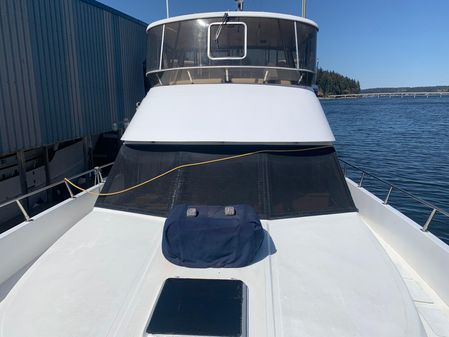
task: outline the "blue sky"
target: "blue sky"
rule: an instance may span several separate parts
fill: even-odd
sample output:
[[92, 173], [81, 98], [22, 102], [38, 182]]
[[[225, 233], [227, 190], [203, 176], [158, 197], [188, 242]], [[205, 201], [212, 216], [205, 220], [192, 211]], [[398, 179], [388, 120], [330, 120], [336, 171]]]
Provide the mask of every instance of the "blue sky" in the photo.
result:
[[[318, 42], [319, 65], [325, 69], [330, 69], [359, 80], [363, 88], [397, 86], [449, 85], [449, 0], [325, 0], [307, 0], [307, 17], [317, 22], [320, 27]], [[165, 0], [101, 0], [101, 2], [146, 22], [151, 22], [165, 17]], [[233, 10], [235, 5], [233, 0], [170, 0], [170, 16], [207, 11]], [[300, 14], [300, 0], [245, 0], [245, 10], [272, 11], [293, 14]]]

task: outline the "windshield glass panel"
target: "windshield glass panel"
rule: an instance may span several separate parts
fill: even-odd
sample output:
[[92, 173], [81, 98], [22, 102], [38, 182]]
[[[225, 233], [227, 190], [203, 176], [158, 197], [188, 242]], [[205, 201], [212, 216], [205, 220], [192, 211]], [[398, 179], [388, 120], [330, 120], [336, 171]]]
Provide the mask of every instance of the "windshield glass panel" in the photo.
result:
[[207, 55], [207, 28], [209, 24], [209, 20], [190, 20], [166, 24], [165, 26], [164, 43], [162, 61], [162, 69], [168, 69], [182, 67], [189, 67], [209, 65], [209, 59]]
[[304, 69], [308, 69], [316, 72], [316, 59], [317, 37], [316, 30], [310, 26], [297, 23], [298, 48], [299, 62], [299, 68]]
[[248, 28], [248, 54], [246, 64], [262, 66], [278, 67], [297, 68], [296, 43], [294, 25], [294, 21], [266, 18], [245, 18]]
[[[226, 21], [221, 18], [198, 19], [174, 22], [165, 24], [162, 60], [162, 69], [159, 68], [160, 48], [155, 40], [155, 36], [160, 36], [161, 26], [152, 27], [148, 33], [148, 63], [147, 72], [153, 72], [177, 68], [215, 66], [276, 67], [311, 71], [315, 73], [316, 51], [316, 40], [317, 28], [305, 23], [273, 18], [239, 17], [228, 17]], [[210, 55], [208, 55], [208, 44], [210, 44]], [[245, 54], [245, 35], [247, 40]], [[218, 39], [214, 38], [218, 35]]]
[[148, 33], [147, 57], [146, 61], [147, 69], [159, 69], [160, 63], [161, 50], [162, 42], [162, 36], [163, 26], [158, 26], [148, 31], [147, 35]]

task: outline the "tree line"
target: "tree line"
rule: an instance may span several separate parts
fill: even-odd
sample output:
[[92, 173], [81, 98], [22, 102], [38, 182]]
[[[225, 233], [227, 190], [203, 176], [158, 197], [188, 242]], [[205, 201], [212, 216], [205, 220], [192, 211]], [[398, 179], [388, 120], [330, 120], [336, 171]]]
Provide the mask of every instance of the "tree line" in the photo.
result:
[[361, 90], [359, 81], [347, 77], [333, 71], [329, 71], [319, 68], [317, 74], [318, 96], [322, 96], [325, 97], [330, 95], [353, 94], [358, 94]]
[[394, 87], [379, 88], [365, 89], [360, 92], [364, 93], [400, 93], [405, 92], [403, 93], [424, 92], [449, 92], [449, 86], [425, 86], [421, 87], [400, 87], [392, 88]]

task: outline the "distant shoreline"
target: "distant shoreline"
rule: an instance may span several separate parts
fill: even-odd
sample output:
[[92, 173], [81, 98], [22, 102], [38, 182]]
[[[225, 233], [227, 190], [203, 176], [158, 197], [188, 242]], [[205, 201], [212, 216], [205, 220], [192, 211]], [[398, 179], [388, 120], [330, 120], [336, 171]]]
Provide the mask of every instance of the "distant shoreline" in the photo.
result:
[[359, 92], [363, 94], [392, 93], [412, 93], [410, 94], [416, 93], [427, 92], [436, 93], [445, 92], [449, 92], [449, 85], [447, 86], [433, 86], [411, 87], [395, 87], [375, 88], [363, 89]]
[[420, 98], [443, 97], [449, 97], [449, 92], [441, 91], [437, 91], [433, 92], [384, 92], [380, 93], [376, 92], [368, 93], [353, 94], [333, 95], [329, 95], [324, 97], [322, 96], [317, 96], [319, 100], [324, 100], [322, 101], [331, 100], [350, 100], [372, 98]]

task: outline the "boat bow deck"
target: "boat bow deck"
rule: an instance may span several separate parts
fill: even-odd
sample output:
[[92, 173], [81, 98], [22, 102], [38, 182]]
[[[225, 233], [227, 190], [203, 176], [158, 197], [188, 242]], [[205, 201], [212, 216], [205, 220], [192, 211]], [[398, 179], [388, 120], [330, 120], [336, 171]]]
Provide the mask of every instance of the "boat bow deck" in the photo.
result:
[[265, 247], [273, 254], [247, 267], [235, 269], [193, 269], [176, 266], [165, 260], [160, 249], [163, 219], [154, 217], [96, 208], [55, 243], [25, 274], [0, 305], [0, 336], [5, 337], [30, 335], [37, 336], [119, 336], [142, 335], [164, 280], [170, 277], [240, 279], [249, 287], [249, 336], [291, 336], [301, 332], [303, 336], [322, 336], [330, 333], [334, 336], [425, 336], [416, 309], [400, 276], [386, 253], [357, 213], [351, 213], [268, 221], [262, 222], [272, 239], [264, 242], [275, 247]]

